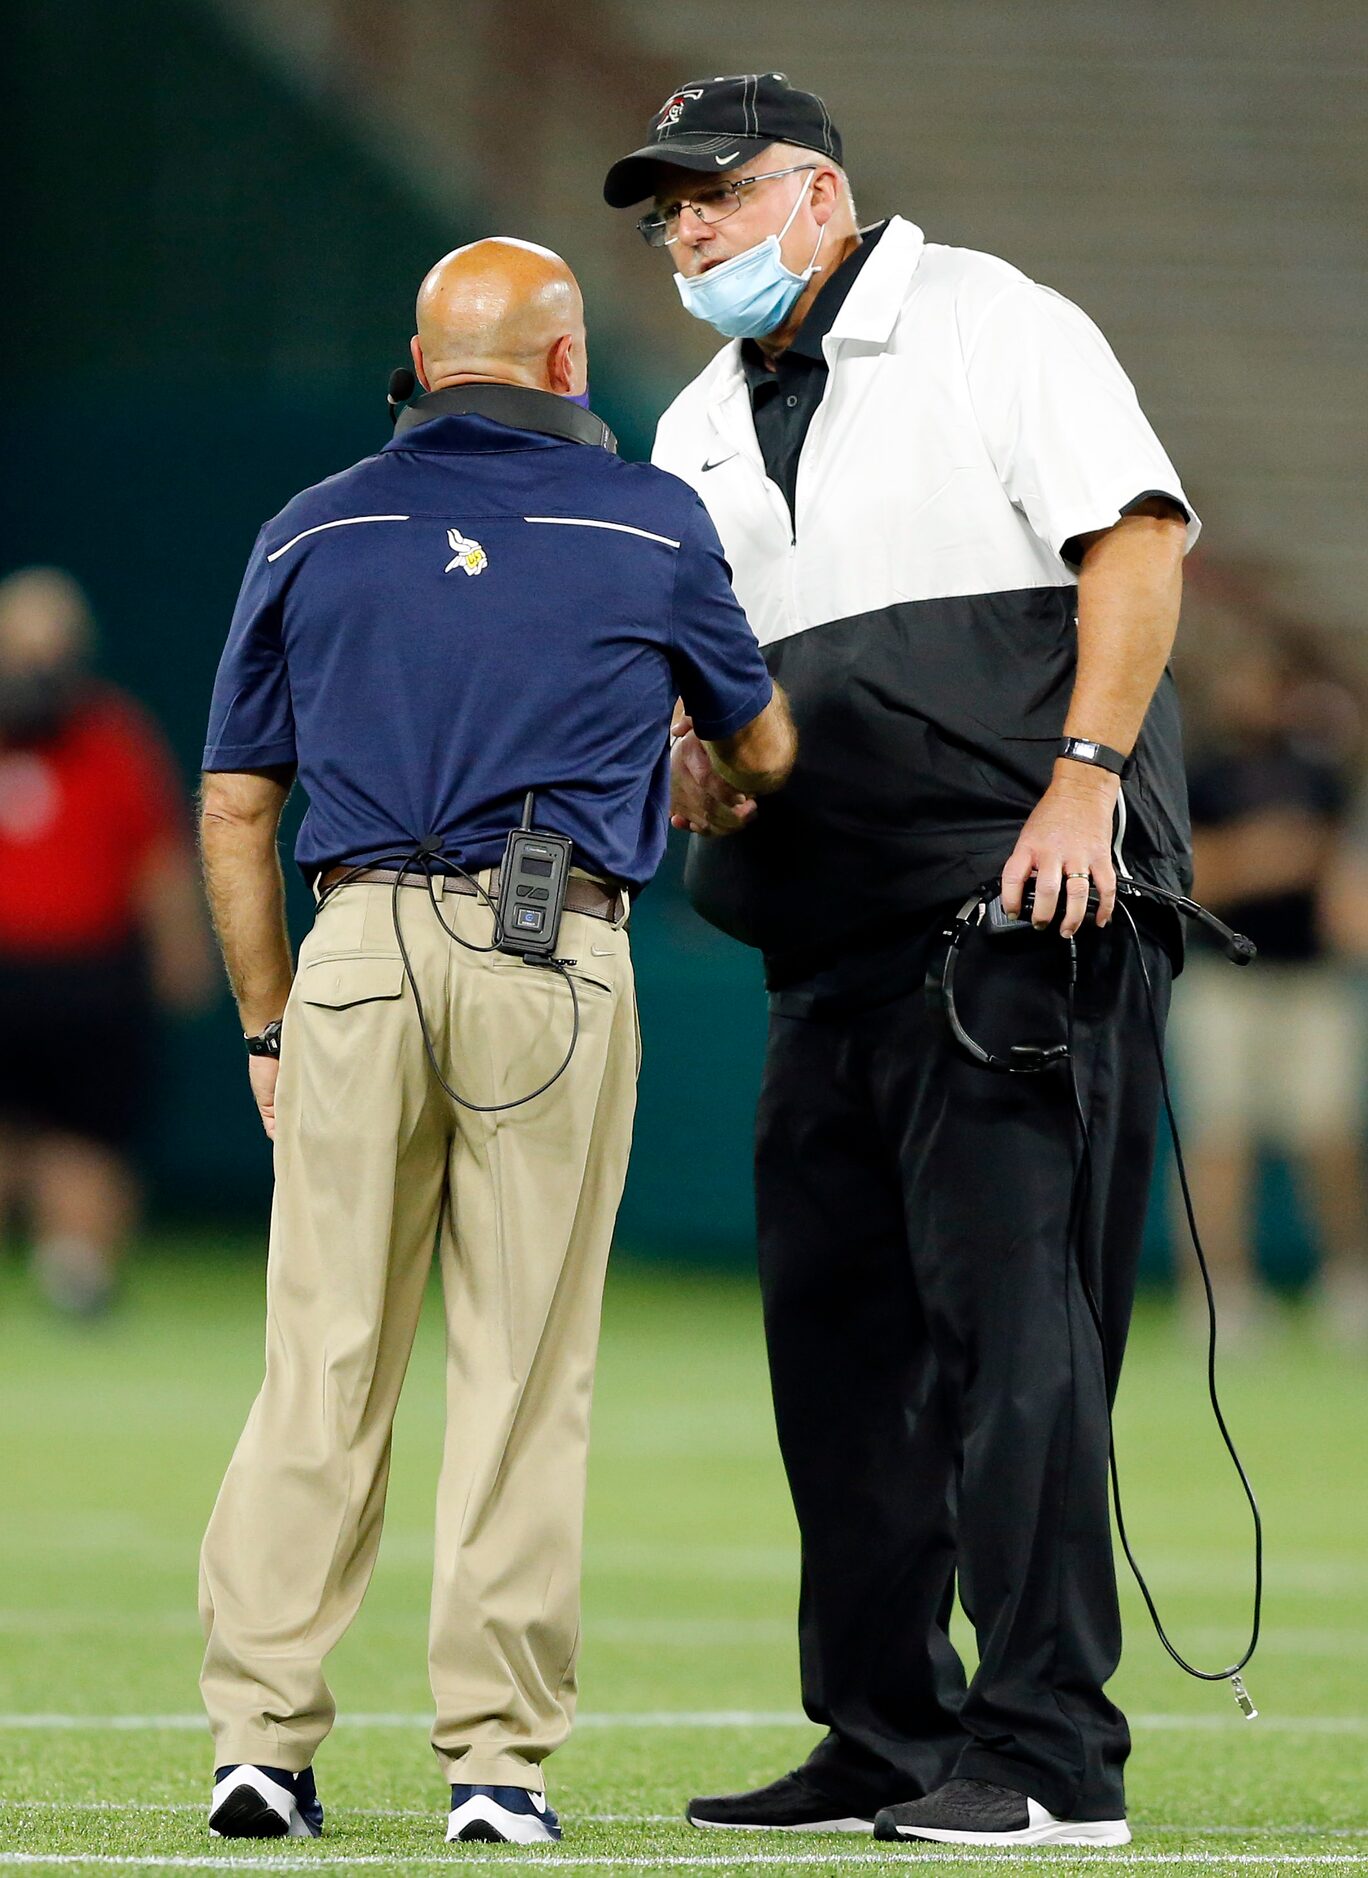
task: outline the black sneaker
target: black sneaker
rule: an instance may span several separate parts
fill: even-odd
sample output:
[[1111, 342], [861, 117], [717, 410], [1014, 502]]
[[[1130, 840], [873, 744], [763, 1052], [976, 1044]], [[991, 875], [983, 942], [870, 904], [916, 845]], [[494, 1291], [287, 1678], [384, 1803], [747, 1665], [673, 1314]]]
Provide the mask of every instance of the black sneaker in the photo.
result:
[[928, 1796], [881, 1810], [874, 1821], [873, 1836], [881, 1841], [916, 1840], [979, 1845], [1075, 1845], [1108, 1846], [1128, 1844], [1131, 1835], [1125, 1819], [1077, 1822], [1058, 1819], [1032, 1798], [1010, 1789], [976, 1779], [951, 1780]]
[[874, 1809], [861, 1802], [840, 1799], [816, 1787], [799, 1771], [785, 1775], [764, 1788], [749, 1792], [691, 1800], [685, 1812], [688, 1823], [699, 1828], [741, 1830], [771, 1830], [867, 1833], [872, 1829]]
[[232, 1764], [216, 1769], [209, 1816], [210, 1836], [260, 1838], [321, 1836], [324, 1815], [311, 1768], [296, 1774], [279, 1768], [246, 1764]]

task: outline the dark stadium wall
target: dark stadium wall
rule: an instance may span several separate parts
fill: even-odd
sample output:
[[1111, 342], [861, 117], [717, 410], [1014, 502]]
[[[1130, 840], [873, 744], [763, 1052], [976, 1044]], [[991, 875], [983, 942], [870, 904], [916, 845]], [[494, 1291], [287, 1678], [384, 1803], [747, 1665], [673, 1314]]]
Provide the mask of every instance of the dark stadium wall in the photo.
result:
[[[244, 561], [257, 529], [293, 492], [376, 448], [388, 434], [383, 395], [389, 369], [405, 359], [415, 284], [439, 253], [484, 231], [475, 217], [449, 227], [401, 193], [325, 106], [293, 94], [200, 11], [165, 0], [113, 8], [99, 0], [29, 0], [6, 15], [13, 84], [8, 126], [25, 184], [12, 203], [11, 291], [0, 300], [5, 569], [38, 560], [69, 567], [88, 587], [102, 626], [102, 669], [148, 703], [168, 731], [185, 778], [188, 814], [212, 677]], [[673, 866], [640, 906], [637, 951], [646, 1053], [635, 1161], [619, 1237], [634, 1249], [745, 1257], [752, 1237], [747, 1136], [764, 1020], [756, 977], [743, 956], [705, 932], [681, 904]], [[164, 1211], [265, 1219], [270, 1159], [249, 1104], [231, 1008], [225, 998], [209, 1017], [170, 1028], [149, 1158], [154, 1206]], [[608, 358], [595, 358], [595, 402], [632, 455], [645, 454], [653, 421]], [[297, 935], [308, 927], [307, 895], [293, 881], [291, 915]]]
[[[258, 528], [293, 492], [372, 450], [389, 434], [382, 400], [388, 371], [405, 357], [415, 283], [440, 252], [486, 231], [475, 212], [448, 226], [379, 167], [333, 105], [294, 89], [216, 26], [211, 12], [169, 0], [23, 0], [6, 13], [11, 80], [7, 125], [21, 187], [11, 195], [10, 291], [0, 298], [0, 424], [5, 530], [0, 571], [40, 559], [68, 567], [88, 586], [102, 626], [102, 667], [149, 704], [169, 733], [191, 798], [212, 677], [246, 554]], [[765, 1019], [757, 961], [704, 929], [682, 901], [678, 842], [633, 919], [644, 1050], [634, 1157], [618, 1236], [625, 1249], [692, 1259], [749, 1260], [753, 1241], [749, 1142]], [[209, 1016], [169, 1028], [149, 1161], [153, 1206], [165, 1214], [265, 1223], [270, 1160], [251, 1108], [231, 1008], [225, 996]], [[655, 414], [634, 360], [607, 343], [594, 356], [594, 402], [634, 456], [646, 454]], [[1292, 1276], [1306, 1261], [1288, 1191], [1275, 1177], [1264, 1237], [1293, 1251], [1274, 1264]], [[1162, 1270], [1168, 1237], [1155, 1210], [1147, 1267]], [[291, 917], [297, 936], [308, 927], [308, 897], [292, 878]]]

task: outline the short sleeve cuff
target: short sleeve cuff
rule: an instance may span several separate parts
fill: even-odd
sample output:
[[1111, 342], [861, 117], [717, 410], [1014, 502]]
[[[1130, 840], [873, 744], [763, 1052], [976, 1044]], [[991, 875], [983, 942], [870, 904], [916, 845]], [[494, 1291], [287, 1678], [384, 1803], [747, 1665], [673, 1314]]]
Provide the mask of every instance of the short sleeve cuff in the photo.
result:
[[697, 736], [703, 741], [721, 741], [733, 735], [755, 719], [766, 709], [774, 694], [773, 680], [767, 675], [762, 685], [755, 690], [745, 704], [719, 719], [704, 719], [694, 716], [694, 729]]
[[234, 744], [218, 743], [206, 747], [201, 764], [202, 772], [247, 771], [295, 764], [298, 759], [293, 739], [283, 739], [267, 744]]
[[1065, 550], [1081, 537], [1110, 529], [1145, 501], [1156, 498], [1171, 502], [1181, 511], [1186, 520], [1185, 554], [1191, 551], [1201, 532], [1201, 521], [1184, 495], [1174, 488], [1144, 488], [1108, 509], [1092, 508], [1060, 519], [1051, 530], [1053, 548], [1068, 565], [1076, 568], [1077, 564], [1066, 555]]

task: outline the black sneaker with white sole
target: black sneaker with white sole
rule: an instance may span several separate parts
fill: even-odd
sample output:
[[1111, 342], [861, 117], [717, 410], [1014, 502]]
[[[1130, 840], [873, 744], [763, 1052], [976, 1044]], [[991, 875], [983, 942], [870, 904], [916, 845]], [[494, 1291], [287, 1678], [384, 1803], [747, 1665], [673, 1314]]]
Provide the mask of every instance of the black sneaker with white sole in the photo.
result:
[[452, 1784], [446, 1841], [503, 1842], [529, 1845], [560, 1841], [562, 1835], [558, 1819], [542, 1793], [511, 1786]]
[[246, 1764], [232, 1764], [216, 1769], [209, 1816], [210, 1836], [228, 1838], [316, 1837], [321, 1835], [324, 1815], [311, 1768], [296, 1774], [276, 1767]]
[[751, 1831], [767, 1830], [870, 1833], [876, 1809], [863, 1799], [843, 1798], [821, 1790], [799, 1770], [783, 1776], [766, 1787], [749, 1792], [690, 1800], [684, 1817], [697, 1828]]
[[881, 1809], [874, 1822], [873, 1836], [880, 1841], [917, 1840], [952, 1844], [1117, 1846], [1129, 1843], [1131, 1836], [1126, 1820], [1072, 1821], [1057, 1818], [1036, 1801], [1011, 1789], [976, 1779], [953, 1779], [924, 1798]]

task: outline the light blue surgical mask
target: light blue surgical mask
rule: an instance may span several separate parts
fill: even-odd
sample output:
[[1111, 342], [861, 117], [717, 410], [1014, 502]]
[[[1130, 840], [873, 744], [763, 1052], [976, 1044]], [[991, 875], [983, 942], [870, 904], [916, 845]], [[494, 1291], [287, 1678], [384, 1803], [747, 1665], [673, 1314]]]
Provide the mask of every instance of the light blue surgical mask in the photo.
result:
[[731, 259], [688, 279], [677, 271], [673, 277], [685, 309], [729, 338], [756, 338], [772, 332], [782, 323], [816, 270], [825, 230], [823, 225], [809, 265], [801, 274], [791, 271], [782, 260], [781, 245], [811, 185], [812, 171], [804, 184], [782, 229]]
[[590, 394], [587, 385], [585, 391], [579, 394], [562, 394], [568, 401], [586, 410], [590, 410]]

